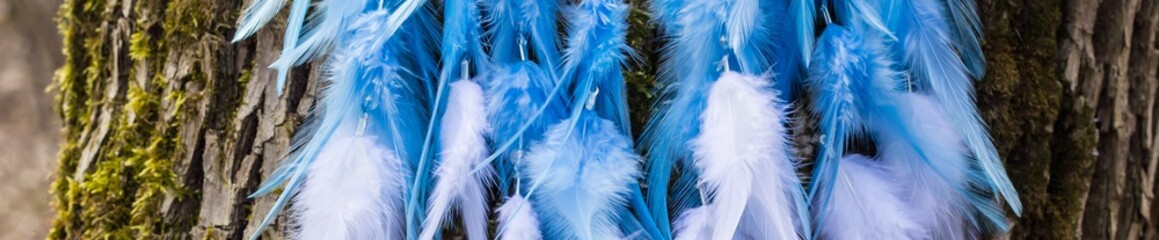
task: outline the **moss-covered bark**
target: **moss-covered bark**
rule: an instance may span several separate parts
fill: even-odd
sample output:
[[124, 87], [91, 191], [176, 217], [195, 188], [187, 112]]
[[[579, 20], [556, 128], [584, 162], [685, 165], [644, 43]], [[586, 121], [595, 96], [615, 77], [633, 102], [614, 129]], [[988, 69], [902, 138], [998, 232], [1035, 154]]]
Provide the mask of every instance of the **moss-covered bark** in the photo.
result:
[[[188, 238], [193, 228], [202, 224], [201, 218], [214, 213], [200, 213], [204, 193], [203, 182], [204, 160], [209, 159], [224, 161], [225, 158], [204, 156], [207, 142], [222, 144], [252, 141], [253, 137], [237, 133], [254, 131], [232, 123], [242, 105], [244, 90], [248, 89], [246, 80], [254, 58], [252, 41], [236, 45], [227, 41], [241, 4], [236, 1], [177, 0], [169, 1], [136, 1], [70, 0], [62, 5], [58, 22], [64, 41], [65, 65], [58, 70], [55, 82], [66, 141], [59, 156], [59, 168], [52, 189], [58, 211], [49, 239], [125, 239]], [[249, 200], [234, 207], [243, 209], [232, 216], [243, 226], [247, 223]], [[240, 236], [241, 231], [225, 232], [231, 236]], [[251, 187], [256, 181], [237, 183]], [[229, 166], [231, 172], [241, 166]], [[253, 149], [249, 146], [243, 146], [246, 152]]]

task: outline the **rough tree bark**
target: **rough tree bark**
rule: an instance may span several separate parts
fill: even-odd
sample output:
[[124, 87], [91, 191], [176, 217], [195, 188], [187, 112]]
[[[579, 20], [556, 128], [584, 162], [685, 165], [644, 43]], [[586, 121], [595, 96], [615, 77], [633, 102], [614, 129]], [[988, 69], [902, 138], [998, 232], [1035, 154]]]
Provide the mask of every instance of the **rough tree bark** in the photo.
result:
[[[246, 198], [286, 153], [291, 134], [313, 104], [318, 74], [314, 65], [294, 69], [285, 95], [278, 96], [271, 85], [275, 73], [264, 67], [278, 56], [283, 24], [277, 20], [251, 39], [229, 44], [243, 0], [67, 0], [60, 11], [59, 27], [64, 39], [65, 65], [58, 70], [55, 85], [64, 138], [53, 190], [58, 214], [49, 238], [59, 239], [132, 238], [239, 239], [249, 234], [272, 203], [272, 197]], [[979, 106], [1027, 208], [1022, 218], [1011, 218], [1016, 224], [1010, 239], [1156, 239], [1158, 207], [1153, 199], [1159, 158], [1155, 96], [1159, 83], [1159, 2], [1145, 0], [979, 0], [985, 35], [983, 45], [990, 66], [986, 78], [977, 83]], [[636, 124], [648, 113], [659, 39], [634, 0], [630, 44], [645, 56], [628, 73]], [[276, 227], [264, 235], [280, 239], [284, 228]]]

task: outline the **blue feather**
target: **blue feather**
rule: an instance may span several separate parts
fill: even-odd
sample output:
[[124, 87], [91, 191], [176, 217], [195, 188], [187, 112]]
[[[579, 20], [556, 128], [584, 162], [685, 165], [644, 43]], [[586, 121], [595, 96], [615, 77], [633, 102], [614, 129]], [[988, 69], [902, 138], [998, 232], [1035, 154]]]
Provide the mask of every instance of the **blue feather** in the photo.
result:
[[[573, 108], [592, 107], [599, 116], [617, 124], [621, 134], [631, 134], [631, 124], [628, 112], [625, 84], [621, 68], [625, 63], [627, 55], [632, 53], [631, 48], [626, 43], [628, 6], [621, 1], [609, 0], [588, 0], [564, 9], [564, 14], [568, 20], [568, 31], [567, 45], [563, 55], [562, 77], [568, 82], [576, 82], [572, 103], [580, 103], [594, 96], [593, 106], [574, 105]], [[642, 192], [637, 184], [631, 184], [631, 201], [638, 214], [635, 218], [625, 217], [621, 224], [626, 226], [645, 229], [652, 238], [663, 238], [663, 234], [657, 227], [651, 215], [646, 213], [647, 209]], [[571, 121], [580, 116], [572, 115]]]
[[[700, 126], [700, 115], [706, 105], [706, 89], [718, 76], [717, 63], [727, 52], [718, 40], [725, 34], [722, 21], [715, 12], [724, 8], [722, 1], [689, 1], [680, 7], [679, 14], [671, 13], [676, 17], [669, 44], [662, 49], [662, 61], [658, 79], [663, 84], [655, 105], [656, 111], [647, 123], [641, 138], [641, 148], [647, 150], [646, 166], [648, 191], [647, 198], [651, 213], [661, 231], [671, 233], [670, 212], [678, 215], [684, 210], [699, 205], [700, 198], [695, 188], [696, 172], [691, 163], [691, 153], [687, 147], [687, 142], [698, 134], [698, 129], [690, 126]], [[670, 183], [672, 174], [678, 165], [681, 170], [676, 183]]]
[[[562, 82], [556, 71], [560, 60], [557, 46], [555, 26], [555, 11], [560, 1], [556, 0], [502, 0], [483, 3], [487, 15], [485, 22], [491, 27], [486, 33], [491, 40], [491, 53], [492, 61], [501, 66], [518, 62], [536, 60], [541, 69], [549, 76], [554, 85], [547, 95], [546, 100], [534, 114], [524, 121], [520, 127], [509, 136], [499, 137], [506, 140], [499, 143], [495, 146], [495, 152], [484, 161], [485, 164], [490, 164], [502, 155], [510, 152], [510, 148], [517, 143], [521, 143], [519, 136], [532, 127], [549, 106], [557, 106], [555, 101], [566, 98], [561, 95], [561, 91], [570, 84]], [[566, 101], [557, 104], [567, 104]], [[501, 169], [509, 167], [500, 166]], [[477, 167], [474, 171], [481, 169]]]
[[[906, 93], [900, 97], [899, 111], [902, 119], [909, 122], [904, 126], [911, 136], [904, 136], [893, 130], [874, 130], [878, 138], [879, 156], [889, 169], [893, 169], [891, 174], [903, 192], [899, 195], [910, 209], [910, 216], [916, 219], [921, 228], [934, 239], [983, 239], [990, 235], [1008, 230], [1005, 213], [985, 187], [989, 180], [976, 161], [972, 160], [959, 135], [960, 131], [934, 98], [917, 93]], [[914, 151], [910, 138], [920, 141], [924, 154]]]
[[[278, 94], [282, 93], [289, 69], [294, 65], [299, 65], [319, 55], [326, 50], [330, 48], [330, 44], [352, 17], [360, 13], [368, 7], [368, 0], [342, 1], [328, 1], [320, 4], [309, 22], [305, 24], [310, 1], [294, 1], [291, 8], [283, 45], [282, 53], [278, 60], [270, 66], [278, 71], [278, 76], [275, 87]], [[302, 33], [305, 26], [306, 33]]]
[[[235, 32], [233, 42], [237, 42], [250, 36], [257, 32], [262, 27], [270, 21], [281, 9], [287, 0], [256, 0], [251, 3], [243, 12], [241, 19], [239, 21], [238, 28]], [[303, 2], [308, 3], [309, 1], [303, 0]]]
[[[556, 13], [560, 3], [560, 0], [497, 0], [481, 2], [487, 13], [486, 21], [491, 27], [486, 34], [492, 39], [491, 57], [497, 63], [510, 63], [527, 60], [534, 56], [543, 69], [553, 70], [550, 74], [555, 75], [554, 69], [559, 66], [560, 57], [558, 48], [556, 24]], [[525, 40], [527, 44], [519, 43]], [[530, 50], [525, 49], [530, 46]]]
[[[602, 117], [618, 124], [624, 134], [631, 134], [628, 112], [625, 85], [621, 68], [624, 64], [628, 53], [633, 52], [626, 42], [627, 18], [627, 5], [620, 1], [610, 0], [589, 0], [572, 7], [566, 8], [564, 13], [568, 21], [568, 30], [567, 47], [564, 51], [564, 61], [562, 69], [564, 79], [574, 78], [577, 86], [596, 86], [600, 92], [596, 100], [596, 111]], [[576, 88], [581, 92], [574, 95], [572, 102], [577, 103], [584, 102], [591, 94], [588, 89]], [[584, 107], [578, 104], [574, 107]]]
[[814, 20], [816, 8], [812, 0], [792, 0], [787, 3], [779, 2], [768, 7], [767, 21], [771, 24], [770, 29], [774, 32], [771, 37], [773, 56], [773, 65], [771, 70], [774, 75], [775, 85], [783, 101], [790, 102], [796, 95], [798, 82], [802, 81], [815, 40]]
[[[677, 213], [700, 204], [693, 187], [697, 178], [695, 170], [690, 163], [690, 152], [687, 148], [687, 142], [698, 134], [698, 130], [687, 126], [700, 126], [699, 117], [705, 106], [705, 91], [727, 66], [736, 66], [738, 72], [754, 75], [759, 75], [769, 71], [775, 64], [797, 62], [780, 54], [792, 52], [783, 46], [787, 41], [776, 38], [778, 30], [790, 29], [774, 18], [788, 8], [788, 2], [747, 0], [717, 1], [667, 1], [654, 4], [652, 8], [665, 26], [670, 43], [663, 50], [663, 60], [659, 77], [664, 86], [655, 107], [661, 110], [651, 117], [641, 138], [642, 148], [648, 151], [647, 161], [648, 201], [652, 215], [663, 232], [671, 232], [669, 213]], [[669, 183], [674, 169], [682, 170], [675, 183]], [[787, 67], [773, 71], [784, 72], [797, 71], [797, 67]]]
[[522, 167], [528, 170], [521, 176], [530, 180], [534, 188], [539, 187], [539, 193], [532, 194], [532, 202], [542, 220], [545, 239], [620, 239], [633, 233], [620, 228], [618, 224], [622, 213], [627, 210], [631, 187], [639, 173], [637, 169], [639, 156], [633, 151], [630, 140], [613, 122], [600, 118], [595, 112], [588, 110], [580, 113], [577, 117], [552, 126], [547, 132], [544, 141], [532, 147]]
[[[903, 81], [902, 75], [894, 69], [881, 33], [869, 32], [862, 27], [851, 30], [839, 25], [828, 25], [819, 39], [809, 69], [809, 77], [805, 84], [813, 91], [813, 113], [820, 116], [820, 128], [822, 133], [821, 150], [818, 154], [809, 188], [809, 198], [813, 202], [816, 224], [824, 223], [830, 199], [832, 188], [836, 182], [841, 158], [845, 155], [847, 139], [862, 132], [871, 122], [886, 131], [900, 132], [900, 136], [909, 136], [904, 127], [906, 123], [897, 113], [897, 97], [901, 92]], [[817, 226], [812, 234], [816, 237], [826, 226]], [[888, 119], [879, 122], [873, 119]]]
[[672, 33], [676, 32], [679, 25], [677, 21], [679, 13], [686, 0], [651, 0], [648, 7], [652, 15], [652, 19], [657, 22], [659, 26], [667, 33]]
[[946, 10], [951, 16], [949, 23], [955, 40], [955, 46], [964, 62], [971, 75], [976, 79], [982, 79], [985, 73], [985, 60], [983, 52], [980, 45], [980, 40], [982, 36], [981, 22], [976, 12], [975, 2], [970, 0], [945, 0]]
[[[945, 162], [962, 157], [946, 147], [939, 134], [931, 133], [920, 127], [924, 121], [915, 117], [911, 110], [900, 108], [906, 102], [900, 94], [907, 84], [890, 57], [887, 36], [861, 21], [844, 19], [855, 26], [851, 30], [841, 26], [829, 25], [819, 41], [810, 70], [809, 87], [816, 91], [814, 111], [821, 116], [821, 127], [824, 137], [822, 144], [824, 150], [819, 153], [810, 189], [810, 197], [815, 207], [814, 212], [823, 213], [828, 211], [832, 187], [836, 181], [840, 157], [844, 155], [845, 143], [850, 135], [866, 130], [900, 151], [913, 152], [914, 157], [909, 159], [928, 171], [925, 176], [939, 178], [950, 183], [947, 188], [970, 200], [960, 207], [971, 213], [980, 213], [986, 223], [975, 220], [971, 214], [963, 214], [975, 227], [992, 226], [1002, 230], [1006, 227], [1001, 212], [993, 210], [995, 203], [976, 194], [973, 186], [991, 186], [989, 181], [978, 168], [949, 165]], [[818, 214], [815, 223], [825, 223], [824, 214]], [[819, 225], [815, 235], [822, 231], [835, 231]], [[963, 175], [976, 176], [961, 180]]]
[[[295, 136], [291, 155], [252, 196], [266, 195], [285, 182], [282, 193], [253, 236], [254, 239], [260, 234], [302, 184], [303, 177], [322, 149], [338, 134], [344, 134], [338, 129], [353, 128], [348, 124], [365, 122], [366, 126], [358, 126], [370, 135], [378, 136], [382, 144], [392, 149], [405, 166], [411, 163], [404, 159], [416, 159], [420, 148], [421, 133], [428, 113], [422, 88], [423, 83], [404, 75], [408, 70], [401, 67], [398, 50], [408, 47], [397, 41], [385, 41], [374, 37], [379, 26], [386, 16], [385, 11], [377, 11], [357, 17], [352, 23], [349, 30], [344, 30], [337, 40], [343, 43], [326, 65], [328, 80], [332, 84], [324, 90], [322, 99], [312, 115], [313, 119], [308, 121]], [[361, 121], [351, 121], [361, 117], [366, 119]], [[405, 189], [396, 189], [392, 191], [405, 191]]]
[[939, 3], [931, 0], [922, 0], [898, 4], [897, 8], [903, 18], [895, 32], [905, 32], [899, 36], [904, 49], [907, 65], [919, 89], [931, 93], [935, 96], [955, 126], [959, 128], [963, 139], [989, 179], [983, 186], [1003, 196], [1012, 209], [1017, 214], [1021, 215], [1021, 203], [1015, 190], [1007, 175], [985, 126], [974, 103], [974, 89], [968, 68], [955, 53], [953, 38], [944, 10]]
[[[490, 75], [487, 90], [487, 108], [490, 122], [494, 130], [490, 137], [494, 147], [498, 148], [501, 143], [508, 142], [517, 142], [515, 148], [504, 152], [496, 152], [499, 156], [496, 161], [500, 190], [505, 197], [510, 187], [510, 182], [515, 180], [513, 161], [518, 161], [517, 156], [511, 156], [517, 152], [525, 152], [532, 143], [541, 139], [544, 131], [551, 125], [557, 123], [565, 118], [566, 107], [562, 99], [548, 100], [548, 93], [556, 85], [547, 73], [542, 70], [535, 63], [526, 61], [498, 66]], [[519, 134], [520, 129], [526, 123], [531, 123], [528, 129]], [[536, 113], [541, 107], [545, 110], [536, 118]]]
[[[477, 2], [468, 0], [448, 0], [444, 7], [443, 21], [444, 25], [439, 63], [438, 76], [434, 73], [433, 68], [424, 68], [432, 71], [418, 74], [420, 78], [431, 79], [437, 77], [438, 83], [433, 90], [433, 114], [429, 122], [418, 164], [419, 170], [411, 190], [408, 211], [412, 210], [417, 211], [424, 206], [429, 187], [432, 183], [428, 175], [429, 167], [440, 163], [430, 164], [435, 161], [433, 150], [451, 146], [438, 146], [444, 139], [436, 140], [432, 138], [442, 135], [442, 126], [435, 124], [443, 121], [443, 115], [447, 107], [444, 97], [448, 92], [447, 83], [470, 78], [470, 66], [477, 66], [480, 70], [490, 65], [489, 60], [484, 52], [480, 38], [482, 34]], [[423, 36], [437, 36], [436, 32], [438, 28], [433, 14], [428, 9], [416, 10], [410, 21], [418, 22], [417, 28], [412, 25], [400, 25], [400, 37], [419, 46], [431, 46]], [[432, 66], [436, 54], [431, 47], [426, 52], [421, 49], [415, 55], [422, 58], [414, 63], [419, 66]], [[421, 223], [427, 221], [420, 213], [408, 212], [408, 225]], [[403, 5], [395, 12], [411, 10], [406, 9], [407, 5]], [[416, 31], [419, 34], [409, 34]], [[413, 238], [413, 233], [407, 236]]]

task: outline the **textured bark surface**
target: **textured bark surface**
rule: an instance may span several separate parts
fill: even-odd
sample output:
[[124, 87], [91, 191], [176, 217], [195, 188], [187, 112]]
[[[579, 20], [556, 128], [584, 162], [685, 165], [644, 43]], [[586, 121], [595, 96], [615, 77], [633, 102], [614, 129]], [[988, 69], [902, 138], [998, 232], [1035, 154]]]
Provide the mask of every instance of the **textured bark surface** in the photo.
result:
[[[275, 73], [265, 67], [280, 53], [282, 24], [277, 20], [249, 40], [229, 44], [239, 11], [249, 0], [67, 0], [60, 11], [59, 29], [64, 37], [65, 65], [58, 70], [55, 87], [65, 137], [52, 190], [58, 212], [49, 237], [56, 239], [134, 238], [239, 239], [251, 233], [272, 203], [273, 197], [247, 198], [285, 153], [292, 133], [312, 105], [318, 86], [316, 66], [298, 67], [291, 75], [285, 95], [277, 96], [272, 85]], [[1015, 224], [1010, 239], [1156, 239], [1154, 188], [1159, 160], [1155, 113], [1159, 71], [1159, 3], [1149, 0], [982, 0], [977, 2], [984, 25], [988, 72], [977, 84], [977, 101], [1026, 208], [1021, 218], [1011, 218]], [[643, 56], [627, 71], [636, 131], [650, 109], [658, 50], [661, 44], [638, 1], [633, 1], [629, 42]], [[812, 153], [818, 136], [809, 133], [813, 121], [803, 120], [798, 132], [803, 154]], [[278, 224], [264, 236], [282, 239], [285, 224]]]

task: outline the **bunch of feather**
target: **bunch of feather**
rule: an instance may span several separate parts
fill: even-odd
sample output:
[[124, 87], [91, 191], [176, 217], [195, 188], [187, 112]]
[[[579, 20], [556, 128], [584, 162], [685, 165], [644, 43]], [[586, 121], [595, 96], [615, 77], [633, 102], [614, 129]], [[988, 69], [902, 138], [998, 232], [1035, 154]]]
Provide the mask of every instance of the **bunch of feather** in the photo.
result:
[[[666, 84], [656, 105], [657, 110], [645, 129], [641, 147], [647, 150], [648, 207], [658, 227], [666, 234], [673, 227], [677, 227], [676, 238], [693, 239], [709, 236], [714, 239], [750, 238], [759, 239], [793, 239], [808, 235], [809, 228], [807, 207], [791, 148], [787, 143], [785, 104], [792, 91], [792, 83], [801, 69], [804, 54], [793, 46], [810, 45], [812, 41], [812, 7], [810, 2], [739, 0], [716, 1], [702, 0], [660, 0], [651, 5], [669, 42], [664, 51], [659, 79]], [[670, 223], [669, 213], [677, 213], [676, 225]], [[772, 81], [765, 73], [775, 74], [779, 79], [776, 85]], [[680, 173], [671, 184], [673, 173]]]
[[[814, 113], [820, 115], [824, 141], [816, 162], [810, 192], [818, 235], [825, 238], [850, 239], [975, 239], [1007, 230], [1006, 220], [994, 193], [1005, 195], [1016, 213], [1020, 210], [1017, 199], [1000, 164], [994, 164], [996, 157], [973, 103], [970, 75], [981, 76], [981, 66], [968, 66], [980, 53], [969, 48], [976, 43], [976, 17], [971, 21], [972, 7], [962, 1], [950, 0], [956, 11], [953, 20], [943, 14], [941, 3], [930, 0], [885, 0], [872, 3], [861, 0], [833, 1], [836, 20], [843, 25], [830, 23], [820, 38], [810, 65], [808, 86], [814, 93]], [[872, 159], [856, 155], [845, 156], [846, 142], [856, 134], [866, 134], [876, 143], [878, 156]], [[957, 24], [955, 36], [963, 39], [953, 42], [948, 24]]]
[[[253, 238], [257, 238], [291, 201], [292, 235], [299, 239], [436, 239], [448, 228], [463, 229], [469, 239], [889, 239], [979, 239], [1008, 229], [999, 195], [1019, 214], [1021, 206], [972, 100], [973, 82], [986, 71], [979, 44], [980, 28], [972, 2], [958, 0], [654, 0], [649, 7], [666, 40], [659, 79], [663, 84], [639, 146], [646, 156], [636, 154], [622, 68], [633, 53], [627, 43], [629, 5], [621, 0], [445, 0], [441, 4], [420, 0], [299, 0], [291, 2], [281, 57], [270, 65], [279, 72], [273, 89], [280, 95], [292, 67], [325, 56], [326, 87], [309, 121], [297, 132], [287, 159], [253, 195], [260, 196], [282, 189]], [[802, 96], [812, 96], [810, 108], [821, 119], [822, 149], [815, 160], [808, 193], [803, 188], [790, 138], [790, 102]], [[244, 11], [234, 41], [250, 36], [275, 17], [288, 0], [256, 0]], [[875, 143], [878, 155], [870, 157], [846, 152], [847, 143], [859, 135]], [[818, 38], [814, 21], [820, 12], [827, 24]], [[567, 19], [561, 39], [556, 18]], [[492, 215], [492, 199], [503, 202]], [[499, 227], [489, 233], [492, 219]]]

